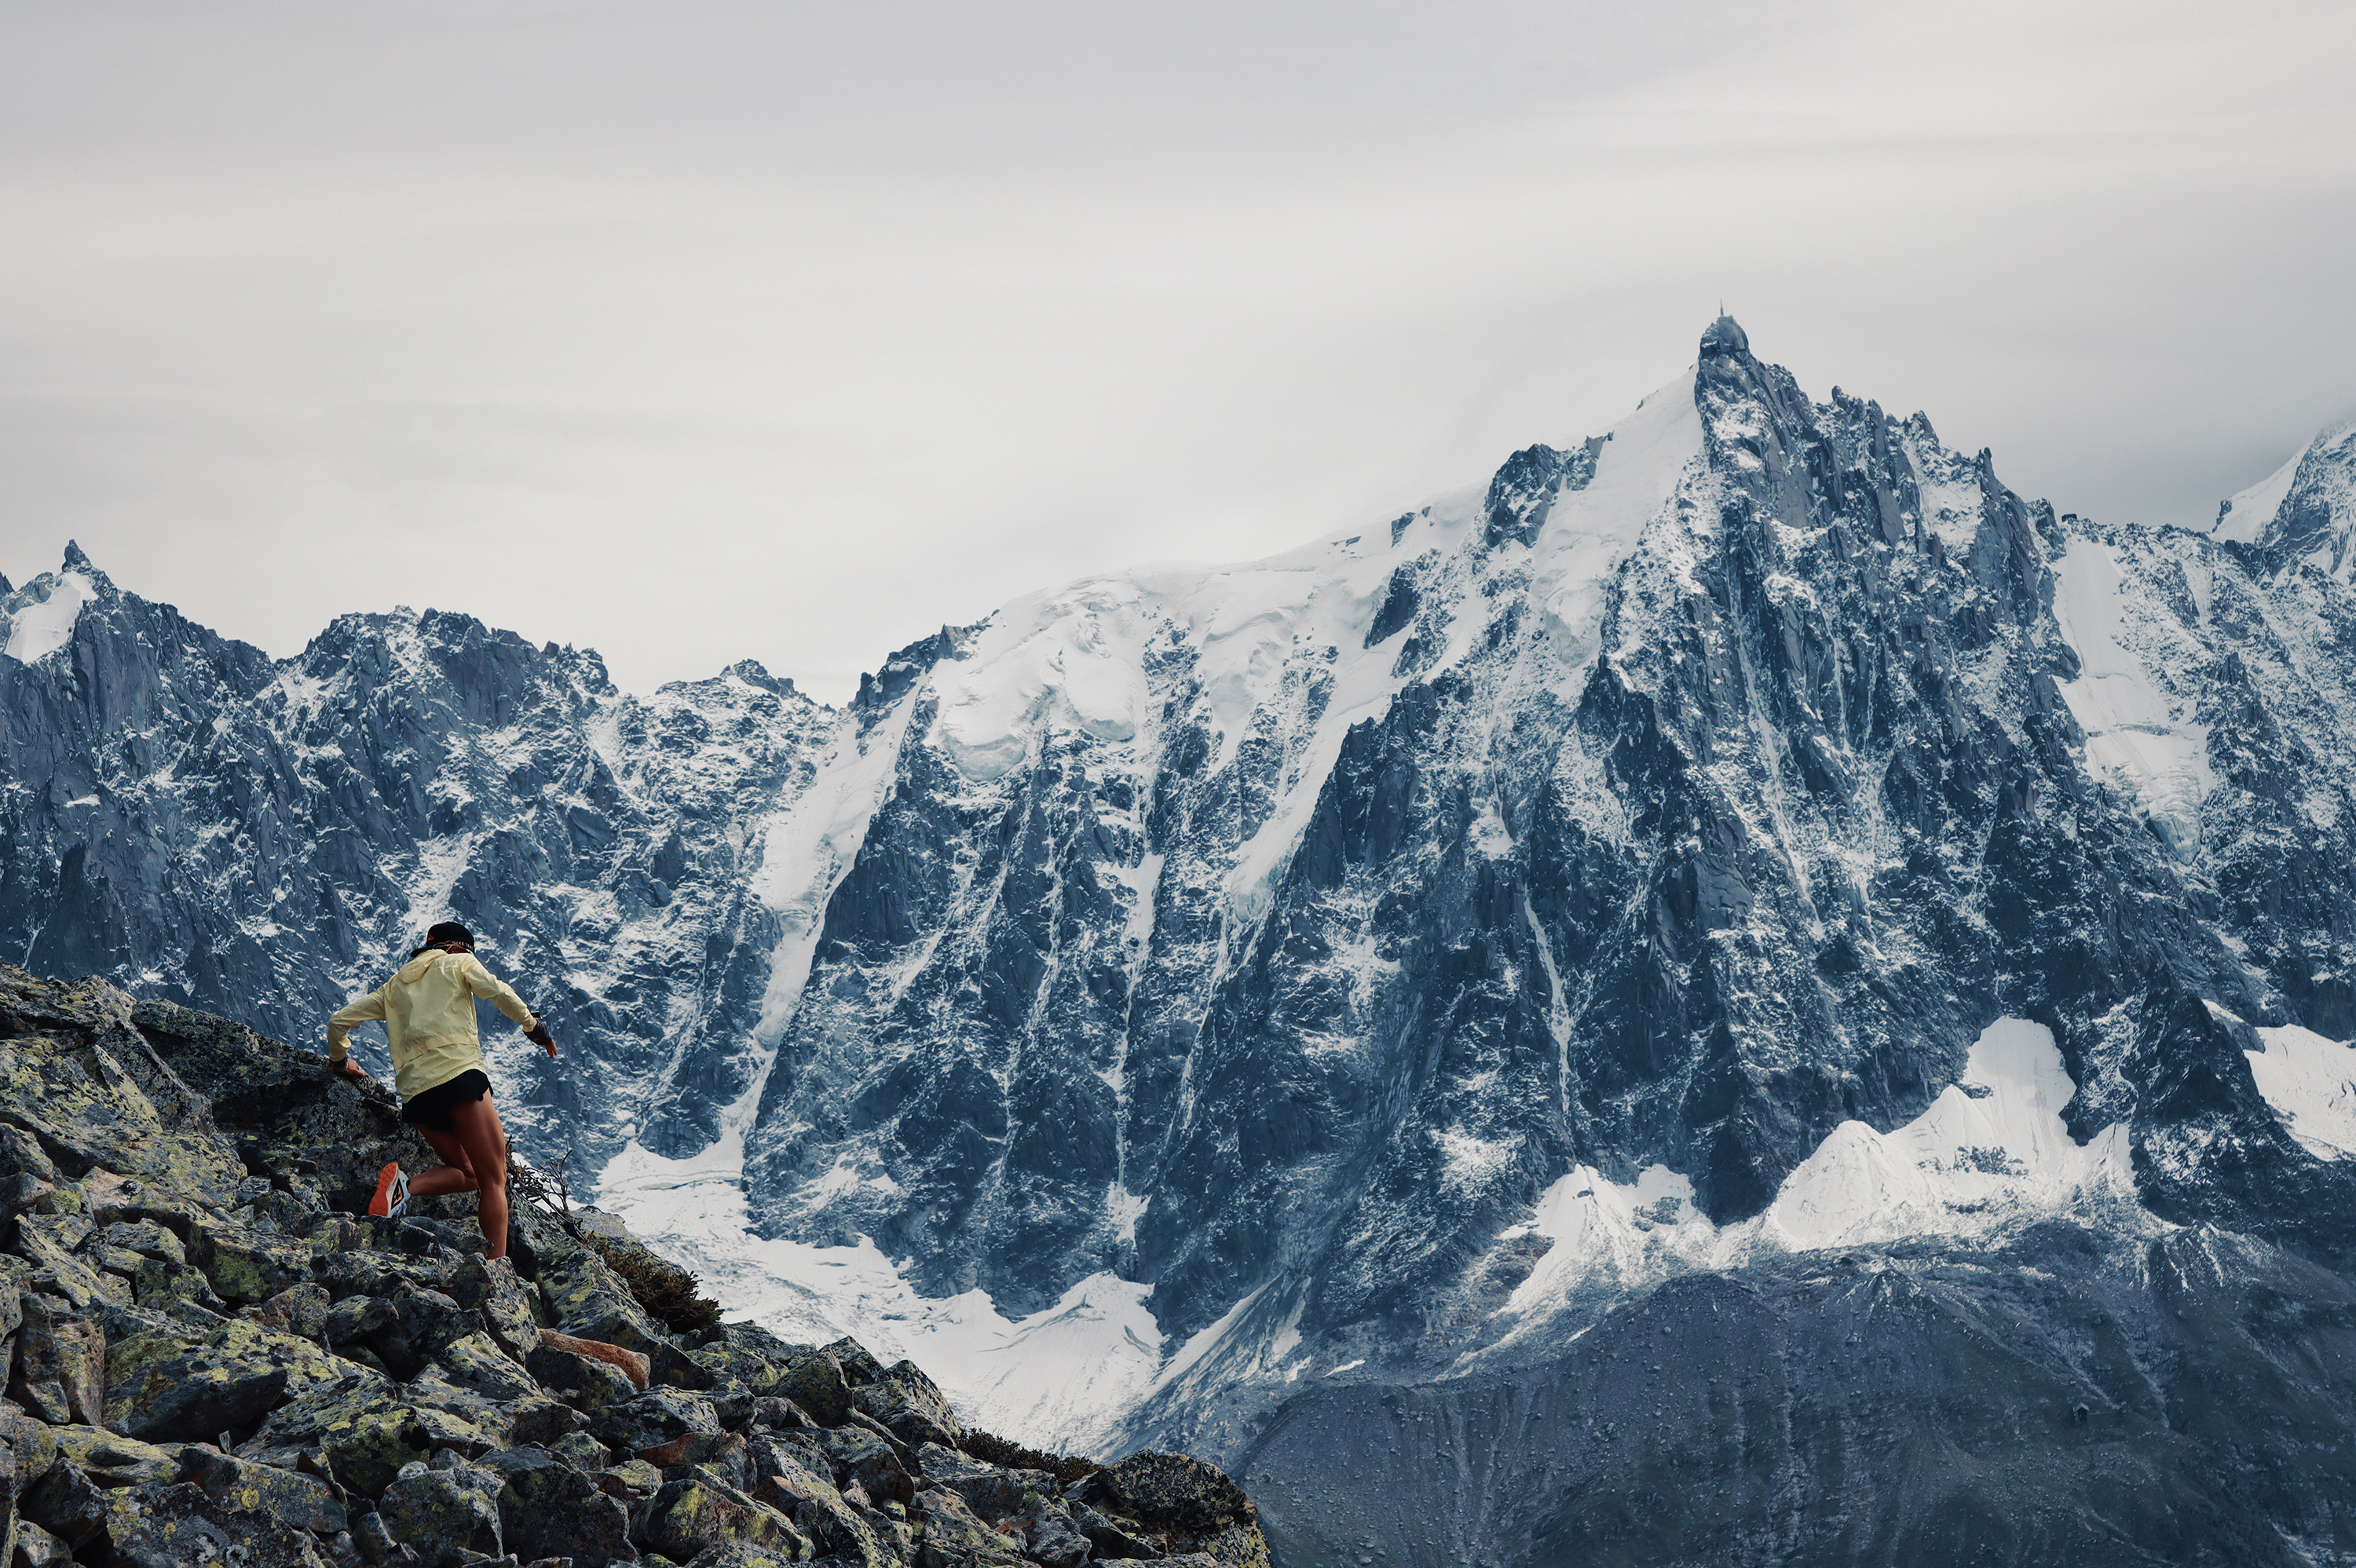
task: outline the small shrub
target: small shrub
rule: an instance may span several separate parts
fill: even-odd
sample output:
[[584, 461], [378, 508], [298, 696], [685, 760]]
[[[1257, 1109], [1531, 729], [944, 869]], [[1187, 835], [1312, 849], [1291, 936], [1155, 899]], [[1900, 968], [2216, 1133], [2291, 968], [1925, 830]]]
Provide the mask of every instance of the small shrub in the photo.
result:
[[719, 1327], [723, 1316], [719, 1303], [700, 1295], [698, 1275], [661, 1258], [641, 1245], [616, 1243], [594, 1232], [584, 1232], [581, 1239], [616, 1272], [643, 1307], [674, 1333], [700, 1332]]
[[1005, 1468], [1043, 1470], [1054, 1475], [1060, 1484], [1067, 1487], [1103, 1467], [1096, 1461], [1083, 1456], [1055, 1455], [1030, 1448], [985, 1431], [969, 1427], [960, 1446], [970, 1457]]

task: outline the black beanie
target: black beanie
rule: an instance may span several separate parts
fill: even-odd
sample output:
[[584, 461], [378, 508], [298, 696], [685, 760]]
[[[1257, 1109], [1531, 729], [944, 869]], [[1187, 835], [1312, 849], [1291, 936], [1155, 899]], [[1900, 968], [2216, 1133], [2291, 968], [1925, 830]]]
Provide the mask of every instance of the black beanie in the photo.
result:
[[474, 944], [473, 935], [467, 928], [456, 922], [443, 922], [432, 926], [425, 935], [423, 946], [431, 947], [454, 943], [462, 944], [471, 948]]

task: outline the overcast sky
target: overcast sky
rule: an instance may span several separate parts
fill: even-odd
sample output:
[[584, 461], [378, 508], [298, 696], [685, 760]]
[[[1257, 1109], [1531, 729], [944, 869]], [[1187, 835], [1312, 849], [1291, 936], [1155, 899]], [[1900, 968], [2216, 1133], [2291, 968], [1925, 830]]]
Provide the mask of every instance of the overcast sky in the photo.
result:
[[1817, 0], [1068, 3], [666, 4], [0, 2], [0, 571], [21, 583], [76, 538], [122, 584], [285, 656], [341, 612], [428, 604], [602, 652], [635, 690], [752, 656], [834, 699], [892, 648], [1035, 586], [1146, 560], [1258, 556], [1483, 479], [1513, 448], [1579, 439], [1678, 372], [1719, 301], [1819, 398], [1834, 385], [1931, 416], [1950, 445], [1992, 448], [2008, 484], [2095, 516], [2199, 525], [2330, 420], [2355, 411], [2356, 5], [1993, 0], [1935, 7]]

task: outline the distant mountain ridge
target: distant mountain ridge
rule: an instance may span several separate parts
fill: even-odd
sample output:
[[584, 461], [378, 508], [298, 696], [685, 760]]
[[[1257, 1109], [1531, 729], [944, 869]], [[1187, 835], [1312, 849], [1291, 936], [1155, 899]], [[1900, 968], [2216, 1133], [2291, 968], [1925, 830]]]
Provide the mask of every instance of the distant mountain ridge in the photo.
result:
[[[791, 1338], [830, 1328], [912, 1356], [998, 1430], [1183, 1444], [1246, 1467], [1279, 1552], [1313, 1561], [1354, 1532], [1373, 1481], [1327, 1477], [1332, 1505], [1285, 1499], [1315, 1463], [1278, 1440], [1348, 1389], [1412, 1385], [1456, 1421], [1477, 1389], [1537, 1390], [1604, 1324], [1697, 1278], [1792, 1282], [1827, 1246], [1948, 1268], [2055, 1267], [2077, 1225], [2095, 1277], [2128, 1293], [2191, 1226], [2227, 1288], [2261, 1279], [2320, 1304], [2355, 1258], [2356, 913], [2356, 606], [2345, 577], [2356, 445], [2340, 430], [2225, 508], [2212, 534], [2086, 520], [2012, 493], [1992, 461], [1838, 390], [1816, 403], [1721, 318], [1692, 369], [1602, 435], [1515, 453], [1490, 482], [1260, 563], [1118, 572], [1034, 595], [900, 651], [838, 712], [749, 667], [637, 700], [614, 691], [593, 655], [529, 645], [455, 615], [350, 617], [280, 666], [114, 590], [85, 560], [8, 595], [6, 637], [46, 651], [0, 668], [12, 791], [0, 831], [0, 936], [53, 973], [86, 968], [220, 1008], [230, 982], [294, 1036], [447, 902], [581, 1045], [556, 1075], [498, 1058], [527, 1147], [578, 1144], [630, 1222]], [[1428, 1558], [1537, 1548], [1550, 1505], [1532, 1495]], [[2083, 1302], [2029, 1308], [2028, 1346], [2072, 1343]], [[1797, 1494], [1833, 1484], [1804, 1446], [1772, 1461]], [[1408, 1521], [1387, 1549], [1425, 1560]]]

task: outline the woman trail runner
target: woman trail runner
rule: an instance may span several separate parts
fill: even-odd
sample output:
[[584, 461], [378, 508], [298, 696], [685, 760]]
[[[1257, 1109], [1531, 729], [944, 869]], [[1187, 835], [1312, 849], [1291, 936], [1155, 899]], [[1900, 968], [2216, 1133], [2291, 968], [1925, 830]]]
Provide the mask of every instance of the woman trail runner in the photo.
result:
[[445, 1163], [409, 1179], [395, 1161], [383, 1166], [369, 1212], [379, 1217], [402, 1213], [410, 1198], [476, 1191], [487, 1258], [506, 1256], [509, 1235], [506, 1138], [492, 1096], [477, 1028], [476, 998], [490, 1000], [554, 1059], [558, 1048], [543, 1022], [474, 955], [472, 933], [457, 923], [441, 923], [429, 929], [424, 943], [384, 986], [334, 1013], [328, 1024], [329, 1067], [349, 1077], [369, 1077], [348, 1054], [347, 1036], [353, 1025], [377, 1019], [386, 1023], [403, 1120], [415, 1125]]

